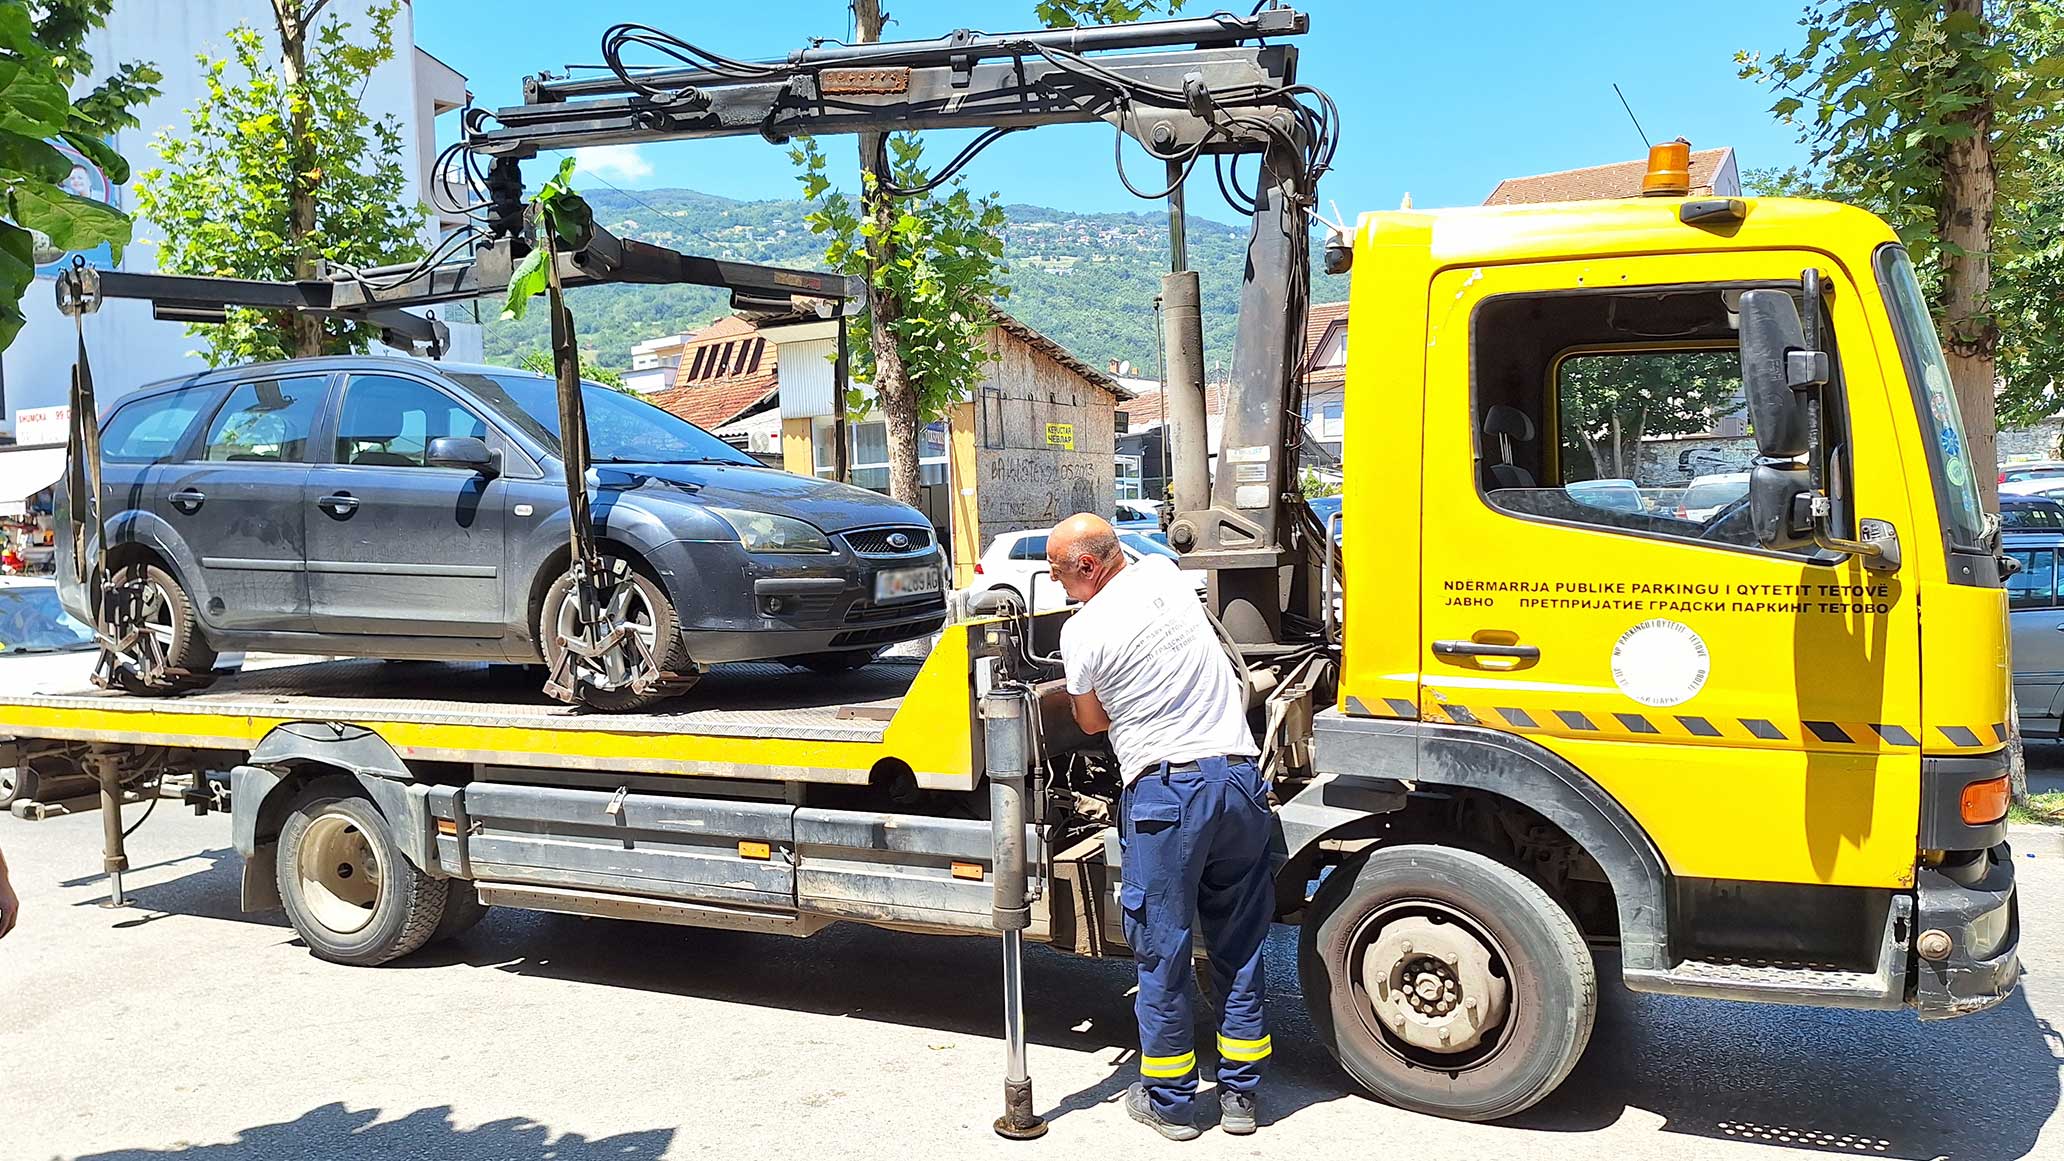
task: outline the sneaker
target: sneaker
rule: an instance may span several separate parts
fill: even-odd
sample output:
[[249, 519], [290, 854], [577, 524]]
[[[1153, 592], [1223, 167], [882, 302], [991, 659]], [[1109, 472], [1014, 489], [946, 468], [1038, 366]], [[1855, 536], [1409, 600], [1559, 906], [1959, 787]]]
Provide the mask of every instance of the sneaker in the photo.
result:
[[1128, 1089], [1124, 1099], [1125, 1110], [1133, 1119], [1149, 1126], [1165, 1138], [1176, 1141], [1187, 1141], [1201, 1136], [1200, 1131], [1194, 1124], [1163, 1119], [1155, 1110], [1143, 1084], [1136, 1083]]
[[1221, 1113], [1220, 1126], [1224, 1132], [1234, 1135], [1247, 1135], [1255, 1133], [1257, 1128], [1257, 1101], [1254, 1093], [1220, 1089], [1219, 1096]]

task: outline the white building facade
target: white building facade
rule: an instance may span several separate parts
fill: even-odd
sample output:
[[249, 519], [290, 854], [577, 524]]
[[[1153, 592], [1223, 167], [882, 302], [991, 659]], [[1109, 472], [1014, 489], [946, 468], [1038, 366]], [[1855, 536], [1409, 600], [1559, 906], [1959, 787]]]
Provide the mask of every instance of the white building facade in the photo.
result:
[[[226, 32], [245, 22], [276, 42], [270, 0], [119, 0], [107, 24], [87, 40], [97, 73], [80, 87], [83, 92], [122, 62], [150, 61], [164, 74], [161, 97], [136, 112], [142, 126], [121, 131], [113, 142], [137, 175], [159, 163], [150, 141], [161, 130], [185, 133], [190, 110], [206, 90], [197, 54], [226, 55]], [[426, 206], [429, 170], [434, 160], [435, 118], [465, 106], [465, 77], [414, 46], [413, 8], [404, 2], [394, 24], [395, 56], [372, 75], [363, 98], [369, 116], [393, 116], [401, 123], [405, 186], [396, 196]], [[86, 338], [102, 405], [145, 383], [205, 369], [202, 338], [188, 334], [184, 323], [155, 320], [148, 302], [109, 299], [86, 323]], [[17, 411], [31, 411], [33, 420], [66, 403], [77, 340], [73, 322], [56, 312], [52, 279], [44, 275], [29, 290], [22, 305], [28, 323], [0, 359], [0, 433], [11, 435]], [[481, 334], [468, 309], [456, 305], [438, 310], [452, 328], [452, 360], [480, 360]], [[142, 219], [118, 269], [133, 272], [155, 272], [161, 232]], [[346, 18], [359, 38], [370, 25], [365, 13], [375, 0], [333, 0], [321, 19]], [[128, 187], [94, 184], [89, 173], [86, 183], [134, 216], [136, 200]], [[432, 211], [425, 214], [424, 243], [431, 246], [453, 223]]]

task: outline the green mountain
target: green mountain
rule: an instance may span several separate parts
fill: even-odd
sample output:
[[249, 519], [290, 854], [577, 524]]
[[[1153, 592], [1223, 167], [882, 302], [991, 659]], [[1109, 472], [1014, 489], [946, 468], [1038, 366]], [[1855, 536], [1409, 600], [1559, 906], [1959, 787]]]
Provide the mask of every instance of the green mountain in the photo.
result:
[[[1157, 364], [1155, 297], [1167, 262], [1167, 214], [1079, 214], [1026, 205], [1007, 206], [1005, 253], [1011, 293], [1003, 308], [1097, 367], [1121, 358], [1152, 378]], [[808, 207], [800, 201], [736, 201], [679, 188], [626, 193], [607, 189], [586, 194], [599, 221], [618, 235], [733, 260], [821, 269], [822, 244], [803, 220]], [[633, 342], [695, 329], [727, 312], [726, 297], [705, 287], [623, 286], [584, 287], [568, 295], [582, 342], [602, 365], [626, 370]], [[1247, 229], [1193, 216], [1186, 223], [1189, 263], [1201, 275], [1207, 372], [1219, 361], [1230, 364]], [[499, 322], [490, 303], [482, 302], [487, 357], [494, 362], [513, 362], [529, 351], [548, 349], [545, 312], [534, 309], [523, 321]], [[1347, 279], [1323, 275], [1314, 246], [1314, 302], [1345, 298]]]

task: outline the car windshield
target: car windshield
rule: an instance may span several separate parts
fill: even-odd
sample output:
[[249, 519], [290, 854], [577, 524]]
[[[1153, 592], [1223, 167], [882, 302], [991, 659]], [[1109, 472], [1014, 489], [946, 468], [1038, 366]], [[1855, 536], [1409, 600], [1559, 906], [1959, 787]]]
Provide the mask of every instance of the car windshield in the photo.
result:
[[[595, 462], [642, 463], [719, 463], [761, 467], [759, 461], [694, 425], [633, 396], [597, 384], [584, 384], [583, 401], [586, 409], [591, 459]], [[518, 374], [452, 373], [451, 377], [471, 390], [487, 405], [545, 446], [553, 454], [561, 454], [555, 381], [542, 377]]]
[[1944, 528], [1952, 546], [1980, 551], [1986, 538], [1984, 513], [1978, 494], [1963, 423], [1942, 346], [1911, 261], [1902, 247], [1888, 244], [1878, 254], [1880, 279], [1893, 320], [1910, 383], [1921, 411], [1919, 424], [1926, 436]]
[[2064, 529], [2064, 507], [2053, 503], [2031, 504], [2001, 504], [2002, 527], [2007, 530], [2055, 530]]
[[1725, 506], [1746, 496], [1748, 488], [1748, 479], [1742, 479], [1695, 484], [1687, 488], [1681, 504], [1687, 509], [1699, 509]]
[[62, 609], [55, 586], [0, 587], [0, 653], [62, 651], [91, 648], [95, 644], [92, 632]]

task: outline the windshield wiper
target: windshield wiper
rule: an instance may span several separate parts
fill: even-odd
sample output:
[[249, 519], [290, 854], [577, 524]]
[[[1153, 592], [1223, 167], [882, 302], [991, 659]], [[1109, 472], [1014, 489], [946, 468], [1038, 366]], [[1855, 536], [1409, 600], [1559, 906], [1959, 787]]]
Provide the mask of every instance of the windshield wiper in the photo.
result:
[[594, 462], [620, 464], [681, 465], [720, 464], [743, 466], [739, 461], [712, 457], [690, 458], [636, 457], [625, 456], [596, 457]]

